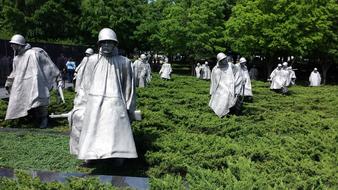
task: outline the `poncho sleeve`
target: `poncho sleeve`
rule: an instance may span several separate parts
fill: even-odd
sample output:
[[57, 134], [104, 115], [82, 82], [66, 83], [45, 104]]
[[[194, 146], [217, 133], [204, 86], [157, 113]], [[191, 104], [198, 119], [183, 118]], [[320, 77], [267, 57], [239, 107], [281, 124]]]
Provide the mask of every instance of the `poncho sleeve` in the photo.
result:
[[15, 76], [16, 69], [16, 65], [13, 59], [13, 69], [9, 76], [8, 76], [6, 81], [5, 83], [5, 87], [7, 87], [12, 88], [10, 87], [14, 84], [13, 83]]
[[130, 60], [126, 58], [125, 57], [125, 61], [122, 66], [122, 79], [121, 77], [123, 95], [125, 100], [127, 109], [130, 114], [134, 114], [134, 113], [136, 109], [136, 94], [135, 89], [136, 91], [135, 81], [135, 77], [133, 73], [133, 68]]
[[36, 50], [37, 57], [40, 69], [43, 74], [43, 76], [47, 82], [48, 84], [48, 88], [51, 89], [55, 81], [61, 81], [62, 79], [60, 71], [50, 58], [46, 52], [42, 49], [38, 48], [34, 48], [32, 49]]

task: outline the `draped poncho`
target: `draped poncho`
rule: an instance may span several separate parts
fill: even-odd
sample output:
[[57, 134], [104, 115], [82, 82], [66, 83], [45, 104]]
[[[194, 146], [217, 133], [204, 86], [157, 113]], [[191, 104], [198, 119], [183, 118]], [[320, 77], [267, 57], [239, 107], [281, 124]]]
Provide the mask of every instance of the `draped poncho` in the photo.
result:
[[11, 91], [7, 110], [5, 119], [14, 119], [26, 116], [29, 110], [41, 106], [48, 106], [50, 94], [49, 91], [52, 87], [56, 80], [61, 80], [60, 75], [60, 71], [52, 61], [48, 55], [43, 49], [34, 47], [33, 49], [29, 44], [14, 57], [13, 62], [13, 69], [11, 73], [8, 77], [5, 85], [11, 87]]
[[134, 77], [130, 60], [125, 57], [114, 54], [113, 56], [107, 56], [99, 54], [93, 54], [88, 60], [85, 73], [88, 81], [78, 93], [82, 93], [84, 97], [78, 104], [83, 104], [78, 107], [74, 106], [73, 112], [70, 121], [72, 127], [81, 126], [79, 134], [76, 134], [70, 139], [75, 138], [79, 135], [78, 141], [74, 140], [71, 146], [79, 159], [99, 159], [119, 157], [120, 158], [136, 158], [137, 154], [131, 127], [131, 122], [135, 109], [135, 102], [136, 98], [135, 91]]

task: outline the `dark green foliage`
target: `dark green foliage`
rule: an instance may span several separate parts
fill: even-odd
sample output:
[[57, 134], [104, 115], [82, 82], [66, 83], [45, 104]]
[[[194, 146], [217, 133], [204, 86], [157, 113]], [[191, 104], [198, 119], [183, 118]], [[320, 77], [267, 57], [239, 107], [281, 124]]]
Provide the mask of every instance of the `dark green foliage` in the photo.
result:
[[33, 178], [26, 173], [21, 171], [16, 171], [16, 179], [0, 178], [0, 189], [12, 190], [13, 189], [26, 189], [53, 190], [84, 190], [82, 189], [91, 190], [112, 190], [119, 189], [107, 184], [103, 184], [96, 178], [79, 178], [73, 177], [68, 179], [65, 183], [53, 182], [45, 183], [41, 182], [39, 178]]
[[322, 65], [324, 83], [326, 78], [326, 72], [333, 63], [337, 63], [338, 55], [337, 47], [338, 37], [337, 33], [338, 7], [336, 0], [325, 0], [313, 1], [305, 0], [291, 1], [281, 0], [277, 1], [265, 0], [191, 0], [187, 1], [177, 0], [158, 0], [154, 1], [138, 0], [116, 0], [112, 1], [102, 0], [77, 0], [67, 1], [45, 0], [32, 0], [28, 1], [22, 0], [1, 0], [0, 5], [0, 38], [8, 39], [15, 33], [22, 33], [28, 41], [53, 42], [69, 44], [81, 44], [93, 46], [97, 41], [98, 32], [104, 27], [110, 27], [117, 33], [120, 48], [125, 50], [127, 54], [139, 52], [139, 50], [174, 55], [178, 53], [184, 57], [185, 61], [192, 63], [196, 60], [213, 58], [219, 51], [232, 51], [247, 57], [257, 55], [265, 57], [264, 62], [271, 64], [277, 63], [277, 57], [293, 55], [299, 61], [306, 57], [317, 64]]
[[79, 20], [78, 26], [81, 31], [83, 31], [83, 35], [81, 36], [82, 40], [87, 42], [93, 44], [97, 42], [97, 37], [99, 32], [102, 28], [107, 27], [112, 28], [116, 32], [119, 43], [119, 47], [129, 52], [133, 51], [133, 48], [137, 46], [135, 39], [131, 38], [136, 27], [139, 23], [145, 12], [144, 7], [146, 5], [146, 1], [142, 0], [131, 0], [127, 1], [121, 0], [110, 1], [96, 0], [81, 0], [81, 16]]
[[[192, 77], [186, 77], [174, 76], [173, 81], [163, 81], [155, 78], [149, 87], [144, 89], [138, 89], [139, 107], [144, 113], [144, 120], [135, 123], [136, 137], [140, 128], [156, 135], [146, 154], [146, 158], [150, 166], [148, 174], [154, 177], [163, 179], [162, 186], [171, 189], [166, 184], [171, 181], [175, 184], [182, 180], [173, 176], [177, 175], [186, 177], [187, 182], [192, 189], [222, 189], [227, 187], [237, 189], [260, 188], [260, 187], [273, 188], [332, 188], [337, 186], [337, 176], [336, 155], [338, 120], [337, 105], [338, 101], [335, 96], [338, 92], [335, 86], [326, 86], [315, 88], [296, 86], [290, 88], [291, 95], [285, 96], [269, 91], [268, 84], [257, 81], [253, 82], [254, 94], [254, 103], [244, 103], [243, 116], [232, 115], [223, 119], [218, 118], [207, 105], [209, 100], [208, 90], [209, 82], [198, 80]], [[159, 183], [157, 178], [155, 184]]]
[[163, 176], [163, 180], [155, 178], [151, 178], [151, 182], [150, 180], [151, 185], [151, 189], [157, 190], [158, 189], [178, 189], [186, 189], [187, 185], [185, 185], [183, 180], [181, 176], [177, 176], [166, 174], [167, 175]]
[[308, 57], [313, 62], [322, 67], [323, 81], [326, 84], [326, 79], [327, 71], [333, 63], [337, 63], [338, 57], [338, 35], [337, 31], [338, 9], [338, 4], [336, 0], [327, 0], [311, 1], [305, 0], [291, 1], [279, 0], [281, 1], [261, 0], [240, 0], [233, 8], [229, 20], [225, 22], [224, 38], [231, 49], [247, 57], [254, 55], [259, 55], [265, 58], [263, 62], [267, 64], [269, 74], [270, 68], [278, 62], [277, 57], [286, 57], [291, 55], [295, 57], [296, 62], [302, 62], [304, 57]]
[[[268, 84], [258, 81], [253, 82], [254, 102], [244, 104], [243, 115], [239, 116], [231, 115], [222, 119], [218, 118], [208, 106], [209, 96], [209, 81], [199, 80], [193, 77], [173, 75], [173, 79], [169, 81], [162, 81], [155, 73], [149, 87], [137, 89], [138, 97], [138, 107], [142, 112], [143, 120], [132, 123], [133, 130], [139, 156], [139, 168], [127, 167], [123, 172], [129, 175], [141, 175], [145, 173], [151, 177], [151, 184], [153, 189], [182, 189], [186, 187], [193, 189], [300, 189], [336, 189], [338, 185], [337, 167], [338, 111], [338, 88], [334, 86], [308, 87], [300, 86], [290, 87], [290, 95], [284, 96], [269, 90]], [[78, 168], [79, 162], [68, 155], [68, 136], [34, 134], [25, 132], [19, 133], [1, 133], [1, 142], [0, 165], [8, 167], [49, 169], [53, 170], [94, 172], [88, 169]], [[61, 113], [67, 110], [70, 105], [63, 107], [55, 106]], [[42, 155], [42, 161], [35, 161], [33, 154]], [[1, 102], [0, 109], [5, 110], [5, 105]], [[106, 172], [96, 170], [98, 175]], [[71, 97], [71, 93], [67, 91], [67, 96]], [[52, 98], [52, 107], [56, 104]], [[60, 130], [57, 125], [53, 130]]]
[[24, 132], [10, 133], [6, 133], [4, 132], [0, 133], [1, 138], [0, 143], [1, 151], [0, 162], [0, 166], [5, 167], [24, 169], [50, 170], [65, 171], [75, 171], [76, 165], [79, 165], [81, 162], [77, 160], [71, 155], [69, 154], [69, 150], [68, 145], [69, 137], [64, 135], [41, 134], [37, 134], [33, 132]]
[[[333, 0], [321, 1], [284, 1], [256, 0], [243, 0], [236, 4], [232, 11], [231, 17], [226, 23], [226, 30], [224, 36], [233, 49], [245, 55], [249, 56], [255, 53], [267, 56], [273, 56], [275, 53], [278, 56], [290, 55], [291, 54], [305, 56], [309, 54], [318, 54], [322, 53], [330, 57], [337, 57], [337, 32], [333, 32], [337, 21], [337, 14], [338, 6], [337, 2]], [[321, 52], [313, 52], [314, 49]]]
[[[157, 26], [158, 30], [151, 31], [150, 35], [152, 39], [157, 39], [162, 46], [159, 50], [167, 52], [172, 55], [179, 53], [185, 55], [191, 61], [211, 57], [220, 51], [226, 51], [224, 46], [225, 42], [222, 33], [225, 29], [224, 24], [224, 18], [229, 16], [231, 7], [234, 3], [231, 1], [207, 0], [193, 0], [189, 1], [175, 1], [175, 3], [169, 2], [165, 8], [159, 6], [167, 1], [154, 1], [152, 8], [157, 7], [157, 11], [162, 8], [163, 12], [159, 20], [155, 19], [144, 19], [144, 22], [152, 26], [154, 22], [157, 22]], [[143, 25], [139, 25], [142, 27], [138, 27], [138, 32], [146, 33], [148, 28]]]
[[0, 29], [1, 33], [0, 37], [6, 39], [10, 38], [15, 33], [19, 33], [25, 36], [28, 41], [51, 42], [67, 43], [73, 44], [79, 41], [78, 27], [76, 23], [78, 22], [80, 10], [79, 8], [80, 0], [66, 1], [44, 0], [36, 0], [32, 1], [18, 0], [17, 1], [3, 0], [0, 4], [0, 24], [1, 28]]

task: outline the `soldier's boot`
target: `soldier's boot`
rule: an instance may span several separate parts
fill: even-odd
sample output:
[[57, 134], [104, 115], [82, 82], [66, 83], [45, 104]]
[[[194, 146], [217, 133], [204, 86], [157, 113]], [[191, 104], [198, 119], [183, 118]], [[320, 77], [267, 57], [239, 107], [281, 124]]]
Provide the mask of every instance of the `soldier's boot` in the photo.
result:
[[246, 102], [251, 102], [249, 103], [253, 102], [253, 97], [251, 96], [245, 96], [244, 99]]
[[40, 129], [44, 129], [48, 127], [48, 117], [46, 116], [44, 117], [42, 117], [38, 119], [39, 121], [39, 127]]

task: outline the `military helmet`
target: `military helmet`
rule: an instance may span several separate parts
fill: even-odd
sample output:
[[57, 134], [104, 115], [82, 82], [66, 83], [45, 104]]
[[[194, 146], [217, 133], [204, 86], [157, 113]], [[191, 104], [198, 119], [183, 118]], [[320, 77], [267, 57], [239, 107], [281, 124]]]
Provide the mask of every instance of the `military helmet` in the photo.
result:
[[147, 58], [148, 57], [144, 54], [141, 54], [140, 58], [143, 60]]
[[115, 32], [112, 29], [108, 28], [103, 28], [99, 33], [98, 38], [98, 42], [105, 41], [105, 40], [109, 40], [114, 41], [118, 43], [117, 37]]
[[24, 46], [26, 45], [26, 41], [24, 37], [23, 36], [19, 34], [15, 34], [15, 36], [14, 34], [9, 42], [13, 44], [16, 44]]
[[283, 65], [284, 66], [288, 66], [288, 63], [287, 62], [283, 62], [282, 66]]
[[247, 62], [245, 58], [243, 57], [241, 57], [239, 61], [239, 63], [246, 63]]
[[94, 52], [92, 48], [87, 48], [85, 52], [85, 53], [90, 55], [94, 54]]
[[220, 61], [228, 57], [225, 55], [225, 54], [221, 52], [222, 53], [218, 53], [217, 56], [217, 61]]

